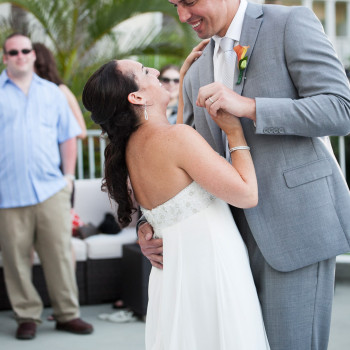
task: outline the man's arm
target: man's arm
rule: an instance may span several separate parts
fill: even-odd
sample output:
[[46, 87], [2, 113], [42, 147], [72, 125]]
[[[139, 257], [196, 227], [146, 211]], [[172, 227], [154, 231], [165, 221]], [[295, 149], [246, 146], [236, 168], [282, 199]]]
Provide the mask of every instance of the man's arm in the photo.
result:
[[285, 26], [284, 41], [285, 58], [288, 71], [299, 96], [297, 99], [283, 98], [256, 98], [256, 115], [257, 133], [263, 133], [266, 128], [276, 127], [284, 129], [284, 133], [288, 135], [296, 135], [313, 137], [331, 135], [347, 135], [350, 131], [350, 91], [348, 82], [342, 65], [338, 59], [332, 46], [324, 33], [322, 25], [311, 10], [301, 7], [297, 7], [292, 9]]
[[73, 188], [73, 182], [75, 171], [75, 167], [76, 163], [77, 153], [76, 138], [74, 137], [62, 142], [59, 146], [63, 173], [71, 189]]
[[[266, 71], [259, 71], [255, 70], [253, 75], [249, 67], [252, 62], [248, 63], [247, 81], [244, 90], [248, 96], [251, 90], [255, 91], [250, 97], [241, 96], [220, 83], [213, 83], [200, 88], [196, 105], [207, 109], [210, 114], [215, 114], [220, 108], [238, 117], [246, 117], [256, 122], [256, 133], [274, 135], [268, 130], [278, 130], [277, 135], [294, 135], [312, 137], [335, 135], [347, 135], [350, 131], [350, 91], [344, 68], [338, 59], [332, 46], [323, 31], [322, 25], [312, 11], [304, 7], [296, 7], [290, 9], [288, 17], [278, 28], [279, 35], [272, 36], [271, 40], [279, 40], [270, 47], [270, 65], [257, 65]], [[264, 33], [265, 37], [273, 28], [272, 12]], [[266, 60], [268, 56], [264, 57], [264, 52], [258, 51], [254, 49], [255, 59]], [[276, 66], [277, 62], [286, 66]], [[262, 79], [255, 79], [260, 74]], [[265, 49], [259, 46], [260, 51]], [[271, 56], [273, 52], [277, 56]]]

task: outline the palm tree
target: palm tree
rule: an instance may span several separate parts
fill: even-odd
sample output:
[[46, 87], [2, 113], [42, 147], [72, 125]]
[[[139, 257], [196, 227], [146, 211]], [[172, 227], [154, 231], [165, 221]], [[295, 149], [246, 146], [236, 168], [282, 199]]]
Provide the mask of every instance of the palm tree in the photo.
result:
[[[30, 13], [28, 28], [32, 41], [44, 41], [54, 52], [60, 72], [64, 81], [68, 84], [79, 99], [81, 94], [82, 88], [88, 77], [101, 64], [113, 58], [123, 58], [132, 56], [147, 57], [156, 55], [165, 56], [180, 63], [196, 42], [188, 26], [181, 25], [177, 18], [176, 9], [165, 0], [54, 0], [20, 0], [10, 1], [0, 0], [0, 4], [9, 3]], [[140, 26], [139, 21], [143, 20], [141, 15], [149, 12], [161, 12], [174, 20], [166, 22], [172, 24], [165, 27], [159, 33], [159, 25]], [[134, 21], [132, 27], [125, 27], [125, 23], [132, 17]], [[138, 24], [137, 32], [131, 30]]]

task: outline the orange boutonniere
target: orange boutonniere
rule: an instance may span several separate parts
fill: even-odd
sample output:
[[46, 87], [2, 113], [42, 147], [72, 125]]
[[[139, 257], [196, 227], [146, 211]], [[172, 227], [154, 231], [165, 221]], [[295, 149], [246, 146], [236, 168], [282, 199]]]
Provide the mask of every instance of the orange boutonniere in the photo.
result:
[[239, 72], [239, 76], [237, 81], [236, 83], [237, 85], [240, 84], [243, 76], [243, 73], [247, 66], [247, 62], [248, 56], [245, 56], [249, 46], [244, 46], [238, 45], [234, 47], [234, 51], [236, 52], [237, 56]]

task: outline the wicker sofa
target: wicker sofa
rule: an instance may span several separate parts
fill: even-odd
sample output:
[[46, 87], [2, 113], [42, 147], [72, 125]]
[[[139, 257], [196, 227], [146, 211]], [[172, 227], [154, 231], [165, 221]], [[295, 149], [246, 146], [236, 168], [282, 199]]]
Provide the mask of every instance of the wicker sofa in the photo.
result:
[[[84, 240], [72, 237], [72, 244], [76, 260], [76, 274], [79, 293], [80, 304], [94, 304], [114, 301], [121, 297], [122, 291], [122, 262], [123, 244], [136, 243], [136, 234], [135, 227], [137, 220], [138, 214], [134, 213], [132, 224], [117, 234], [100, 234], [88, 237]], [[101, 191], [101, 179], [91, 179], [87, 180], [77, 180], [75, 184], [75, 210], [81, 219], [86, 224], [91, 223], [96, 227], [103, 221], [104, 217], [107, 212], [115, 213], [115, 207], [109, 200], [107, 194]], [[38, 257], [35, 253], [33, 269], [33, 282], [43, 300], [45, 306], [50, 306], [50, 301], [48, 295], [41, 265]], [[2, 258], [0, 250], [0, 310], [10, 309], [10, 305], [7, 294], [3, 277]]]

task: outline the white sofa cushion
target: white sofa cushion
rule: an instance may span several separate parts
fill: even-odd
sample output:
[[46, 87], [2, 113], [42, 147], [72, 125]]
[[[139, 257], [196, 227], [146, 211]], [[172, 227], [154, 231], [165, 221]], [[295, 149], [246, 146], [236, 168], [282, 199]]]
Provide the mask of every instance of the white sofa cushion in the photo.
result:
[[87, 246], [87, 253], [88, 259], [101, 259], [122, 258], [122, 246], [125, 244], [132, 243], [136, 242], [137, 236], [135, 227], [128, 227], [123, 229], [120, 233], [116, 234], [100, 234], [88, 237], [84, 240]]
[[[111, 213], [115, 215], [117, 211], [117, 204], [112, 200], [110, 200], [107, 193], [101, 191], [102, 178], [96, 179], [87, 179], [75, 181], [75, 196], [74, 209], [85, 225], [86, 224], [91, 223], [97, 227], [103, 220], [106, 213]], [[136, 226], [138, 215], [136, 211], [132, 216], [132, 221], [129, 227]], [[137, 206], [136, 202], [133, 203]]]
[[86, 261], [87, 259], [87, 247], [86, 243], [82, 240], [78, 238], [72, 237], [72, 245], [74, 252], [76, 261]]
[[75, 192], [74, 209], [85, 225], [86, 224], [91, 223], [97, 227], [103, 220], [106, 213], [108, 212], [115, 213], [115, 205], [111, 203], [108, 197], [107, 193], [101, 191], [101, 187], [102, 179], [93, 179], [79, 180], [75, 181]]

